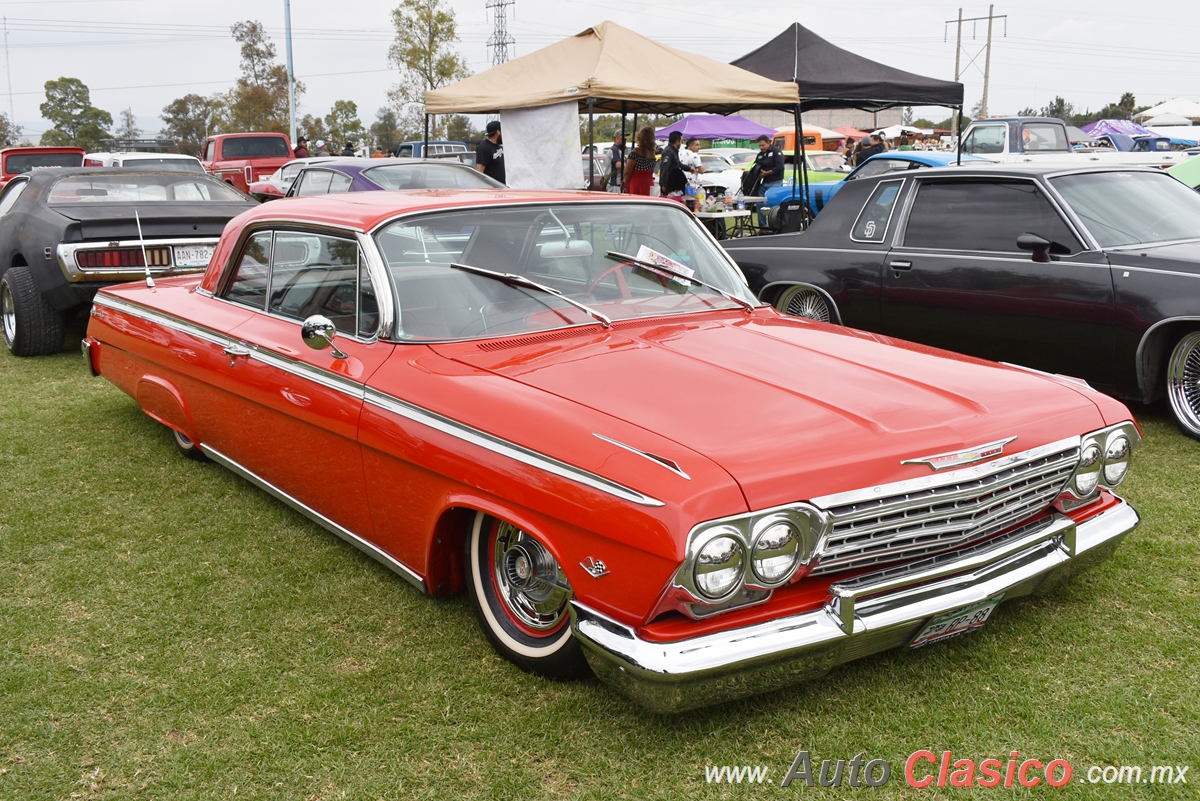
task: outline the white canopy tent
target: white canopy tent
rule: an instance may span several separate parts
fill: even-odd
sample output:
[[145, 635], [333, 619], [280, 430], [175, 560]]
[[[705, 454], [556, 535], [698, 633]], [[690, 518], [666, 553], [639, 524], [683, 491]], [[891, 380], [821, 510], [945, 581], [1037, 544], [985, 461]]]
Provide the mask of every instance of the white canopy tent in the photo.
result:
[[1133, 115], [1136, 119], [1150, 119], [1163, 114], [1172, 114], [1191, 119], [1200, 119], [1200, 103], [1184, 98], [1175, 98]]

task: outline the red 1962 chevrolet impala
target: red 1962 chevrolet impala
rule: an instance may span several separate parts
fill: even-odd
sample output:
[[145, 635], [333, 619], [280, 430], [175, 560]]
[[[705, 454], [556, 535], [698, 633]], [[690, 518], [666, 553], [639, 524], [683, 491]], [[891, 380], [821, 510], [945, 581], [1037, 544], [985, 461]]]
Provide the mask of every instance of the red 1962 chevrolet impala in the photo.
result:
[[980, 628], [999, 601], [1047, 590], [1066, 575], [1105, 559], [1139, 518], [1112, 490], [1124, 479], [1139, 432], [1125, 406], [1075, 381], [779, 314], [756, 301], [729, 257], [679, 203], [614, 196], [481, 190], [371, 193], [295, 200], [254, 208], [231, 221], [203, 278], [178, 277], [105, 289], [97, 296], [84, 348], [90, 368], [121, 388], [170, 430], [184, 455], [224, 465], [303, 512], [432, 595], [468, 591], [485, 634], [499, 652], [526, 670], [563, 678], [586, 668], [652, 710], [680, 711], [820, 676], [836, 665], [886, 648], [923, 646]]

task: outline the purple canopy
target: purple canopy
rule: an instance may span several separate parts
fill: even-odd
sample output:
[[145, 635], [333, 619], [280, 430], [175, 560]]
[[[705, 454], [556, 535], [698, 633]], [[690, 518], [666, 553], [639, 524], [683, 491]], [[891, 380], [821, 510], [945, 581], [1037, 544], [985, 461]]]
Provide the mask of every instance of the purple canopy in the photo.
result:
[[1082, 130], [1094, 137], [1109, 134], [1118, 134], [1132, 136], [1155, 135], [1153, 132], [1130, 120], [1114, 119], [1105, 119], [1082, 126]]
[[710, 139], [719, 138], [744, 139], [754, 138], [764, 134], [773, 138], [776, 133], [775, 129], [764, 126], [737, 115], [722, 116], [718, 115], [689, 115], [669, 126], [656, 130], [657, 138], [665, 138], [674, 131], [678, 131], [686, 138]]

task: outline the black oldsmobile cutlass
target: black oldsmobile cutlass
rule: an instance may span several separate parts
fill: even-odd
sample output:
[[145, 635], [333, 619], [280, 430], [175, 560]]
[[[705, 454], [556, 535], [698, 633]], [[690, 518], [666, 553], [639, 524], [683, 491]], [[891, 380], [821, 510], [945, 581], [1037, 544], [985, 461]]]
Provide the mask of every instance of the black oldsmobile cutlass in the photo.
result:
[[1123, 398], [1149, 402], [1165, 396], [1182, 431], [1200, 440], [1200, 196], [1159, 170], [1130, 167], [1072, 167], [1069, 163], [946, 167], [847, 183], [805, 233], [723, 242], [759, 297], [787, 313], [830, 321], [985, 358], [1078, 377]]

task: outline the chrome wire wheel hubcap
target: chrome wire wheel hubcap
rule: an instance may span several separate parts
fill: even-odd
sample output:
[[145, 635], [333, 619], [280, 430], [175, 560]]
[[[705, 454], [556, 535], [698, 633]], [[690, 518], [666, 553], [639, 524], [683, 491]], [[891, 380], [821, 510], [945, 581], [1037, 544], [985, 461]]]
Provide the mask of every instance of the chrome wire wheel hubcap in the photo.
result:
[[6, 342], [11, 345], [16, 336], [16, 314], [12, 295], [7, 284], [0, 284], [0, 319], [2, 317], [3, 331]]
[[786, 314], [824, 322], [831, 322], [830, 310], [827, 303], [820, 293], [815, 290], [804, 287], [796, 287], [784, 293], [777, 305], [777, 309]]
[[501, 522], [497, 529], [494, 551], [493, 569], [496, 585], [501, 599], [511, 617], [524, 627], [539, 632], [546, 632], [559, 626], [567, 615], [567, 603], [571, 596], [568, 580], [555, 559], [540, 543], [511, 524]]
[[1183, 339], [1177, 344], [1172, 354], [1168, 369], [1168, 398], [1176, 417], [1191, 433], [1200, 435], [1200, 332], [1194, 332]]

